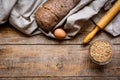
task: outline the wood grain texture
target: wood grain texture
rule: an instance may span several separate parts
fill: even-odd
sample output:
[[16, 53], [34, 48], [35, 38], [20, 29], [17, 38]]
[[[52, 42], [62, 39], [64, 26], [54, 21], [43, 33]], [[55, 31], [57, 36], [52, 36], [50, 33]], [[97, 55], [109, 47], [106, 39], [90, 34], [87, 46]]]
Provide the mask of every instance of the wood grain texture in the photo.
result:
[[[65, 44], [70, 44], [68, 45], [73, 44], [83, 44], [83, 39], [89, 32], [90, 31], [91, 31], [93, 27], [92, 26], [87, 28], [86, 30], [82, 30], [75, 38], [76, 39], [71, 40], [59, 41], [51, 39], [46, 37], [42, 34], [37, 35], [35, 36], [29, 37], [21, 33], [15, 29], [10, 26], [10, 24], [4, 24], [6, 25], [2, 25], [0, 29], [0, 44], [47, 44], [45, 45], [50, 44], [54, 44], [52, 45], [56, 44], [60, 44], [58, 45]], [[95, 36], [95, 38], [90, 42], [92, 42], [98, 39], [103, 39], [107, 40], [113, 44], [120, 44], [120, 37], [114, 37], [109, 34], [104, 33], [106, 32], [101, 32], [99, 33]], [[93, 23], [88, 23], [91, 24]]]
[[105, 66], [99, 66], [93, 63], [89, 58], [89, 46], [83, 47], [85, 46], [79, 45], [0, 45], [0, 77], [16, 77], [35, 76], [120, 76], [120, 57], [118, 56], [120, 51], [120, 45], [114, 45], [115, 52], [111, 63]]
[[[119, 58], [120, 50], [120, 37], [113, 37], [105, 32], [101, 32], [97, 34], [90, 44], [94, 41], [98, 39], [104, 39], [112, 43], [113, 45], [113, 54], [114, 54], [111, 62], [107, 65], [103, 66], [99, 66], [95, 64], [90, 60], [89, 55], [89, 46], [91, 45], [83, 45], [82, 41], [85, 36], [91, 31], [93, 27], [92, 26], [87, 28], [86, 30], [82, 30], [73, 40], [66, 40], [61, 42], [46, 37], [42, 34], [31, 37], [29, 37], [21, 33], [15, 29], [8, 23], [7, 24], [1, 25], [0, 28], [0, 80], [120, 80], [120, 56]], [[92, 23], [87, 24], [88, 25]]]
[[120, 77], [41, 77], [39, 78], [1, 78], [1, 80], [120, 80]]

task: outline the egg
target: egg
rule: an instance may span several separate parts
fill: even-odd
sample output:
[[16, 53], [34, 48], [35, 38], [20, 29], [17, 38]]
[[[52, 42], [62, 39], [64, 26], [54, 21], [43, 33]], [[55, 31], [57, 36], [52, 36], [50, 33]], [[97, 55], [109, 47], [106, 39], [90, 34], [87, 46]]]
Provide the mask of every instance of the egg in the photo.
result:
[[54, 31], [54, 35], [57, 39], [61, 40], [65, 38], [66, 36], [66, 32], [61, 28], [59, 28]]

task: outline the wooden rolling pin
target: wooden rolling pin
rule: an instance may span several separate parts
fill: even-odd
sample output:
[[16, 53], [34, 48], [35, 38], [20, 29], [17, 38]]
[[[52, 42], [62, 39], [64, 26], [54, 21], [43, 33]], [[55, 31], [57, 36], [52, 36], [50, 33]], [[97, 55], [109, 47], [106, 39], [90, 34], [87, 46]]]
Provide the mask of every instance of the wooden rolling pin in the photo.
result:
[[92, 32], [91, 32], [85, 37], [83, 41], [84, 43], [88, 43], [95, 35], [100, 29], [104, 29], [111, 20], [120, 12], [120, 0], [117, 0], [116, 2], [110, 10], [98, 21], [96, 26], [95, 27]]

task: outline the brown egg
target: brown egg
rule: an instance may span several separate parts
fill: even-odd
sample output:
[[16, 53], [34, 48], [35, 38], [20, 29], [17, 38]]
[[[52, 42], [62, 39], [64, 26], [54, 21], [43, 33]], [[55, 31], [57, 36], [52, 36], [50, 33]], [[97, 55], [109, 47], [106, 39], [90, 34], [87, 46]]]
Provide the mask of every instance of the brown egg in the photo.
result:
[[61, 28], [59, 28], [55, 30], [54, 33], [55, 37], [60, 40], [64, 39], [66, 35], [66, 32]]

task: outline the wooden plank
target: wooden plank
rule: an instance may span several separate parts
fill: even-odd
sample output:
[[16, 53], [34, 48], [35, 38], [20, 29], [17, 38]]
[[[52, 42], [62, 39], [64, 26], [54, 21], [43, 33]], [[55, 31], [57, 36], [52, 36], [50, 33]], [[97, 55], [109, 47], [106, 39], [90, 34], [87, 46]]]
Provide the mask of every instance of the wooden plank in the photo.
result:
[[0, 77], [26, 77], [35, 76], [33, 77], [40, 76], [82, 76], [80, 77], [85, 76], [116, 76], [114, 77], [120, 76], [120, 56], [119, 58], [120, 50], [120, 45], [113, 45], [114, 49], [114, 55], [112, 61], [112, 62], [107, 65], [103, 66], [99, 66], [93, 63], [92, 62], [89, 58], [89, 46], [79, 45], [0, 45]]
[[[17, 29], [12, 28], [12, 27], [11, 25], [7, 23], [7, 24], [2, 25], [0, 28], [0, 44], [83, 44], [83, 39], [93, 27], [92, 26], [87, 28], [86, 30], [82, 30], [75, 38], [76, 39], [70, 40], [60, 41], [54, 40], [44, 36], [43, 34], [37, 35], [32, 37], [28, 37], [25, 35], [16, 30]], [[109, 41], [113, 44], [120, 44], [120, 37], [114, 37], [109, 34], [108, 34], [104, 32], [100, 32], [100, 33], [96, 35], [96, 37], [91, 41], [94, 41], [98, 39], [104, 39]]]
[[120, 77], [42, 77], [40, 78], [0, 78], [0, 80], [120, 80]]

